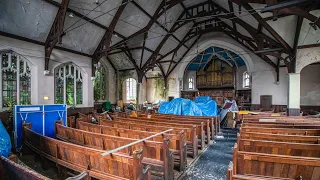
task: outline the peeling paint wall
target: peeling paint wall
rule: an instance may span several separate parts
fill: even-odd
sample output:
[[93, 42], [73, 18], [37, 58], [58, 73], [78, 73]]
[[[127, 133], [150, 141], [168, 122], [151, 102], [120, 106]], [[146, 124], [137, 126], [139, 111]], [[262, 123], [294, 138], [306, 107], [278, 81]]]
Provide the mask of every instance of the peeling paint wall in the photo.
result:
[[[0, 36], [0, 50], [5, 49], [10, 49], [21, 55], [33, 64], [31, 74], [32, 72], [31, 87], [31, 104], [54, 104], [54, 77], [52, 73], [55, 67], [56, 67], [62, 63], [68, 62], [72, 62], [79, 66], [84, 72], [83, 77], [83, 105], [77, 105], [84, 107], [93, 107], [94, 100], [93, 99], [93, 84], [91, 80], [91, 58], [74, 54], [67, 52], [54, 49], [50, 58], [51, 60], [49, 65], [49, 69], [52, 74], [48, 76], [44, 76], [44, 47], [42, 46], [22, 41]], [[43, 97], [48, 96], [50, 100], [44, 100]]]
[[320, 64], [317, 64], [313, 65], [309, 65], [302, 69], [301, 73], [300, 74], [300, 81], [301, 79], [300, 86], [300, 105], [315, 106], [320, 106]]
[[285, 105], [287, 104], [288, 94], [288, 79], [287, 75], [286, 68], [281, 68], [280, 71], [280, 79], [278, 84], [276, 81], [276, 73], [274, 70], [266, 71], [256, 71], [251, 73], [252, 79], [252, 104], [260, 104], [260, 96], [263, 95], [272, 95], [272, 104], [275, 105]]

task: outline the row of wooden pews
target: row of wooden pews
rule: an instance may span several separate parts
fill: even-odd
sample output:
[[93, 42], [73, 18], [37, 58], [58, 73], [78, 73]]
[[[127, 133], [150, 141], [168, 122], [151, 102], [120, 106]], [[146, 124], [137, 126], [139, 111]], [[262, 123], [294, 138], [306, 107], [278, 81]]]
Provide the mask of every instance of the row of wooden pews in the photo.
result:
[[285, 179], [316, 180], [320, 180], [320, 119], [300, 117], [273, 117], [266, 115], [250, 115], [244, 116], [243, 123], [239, 131], [237, 142], [234, 147], [233, 157], [233, 161], [229, 166], [227, 173], [227, 180], [254, 179]]
[[88, 178], [103, 179], [158, 179], [171, 180], [175, 179], [184, 172], [192, 160], [196, 158], [201, 150], [205, 149], [219, 132], [218, 127], [219, 123], [217, 118], [205, 117], [189, 117], [153, 115], [152, 119], [144, 116], [134, 117], [122, 113], [109, 115], [114, 119], [111, 121], [106, 114], [99, 114], [95, 113], [87, 115], [79, 113], [77, 117], [67, 117], [67, 126], [63, 126], [59, 120], [55, 124], [56, 139], [45, 137], [30, 130], [31, 124], [24, 124], [24, 144], [32, 150], [39, 154], [40, 156], [56, 163], [59, 171], [64, 168], [77, 172], [86, 172]]
[[[151, 170], [151, 176], [157, 176], [163, 174], [164, 179], [173, 179], [170, 177], [173, 171], [177, 170], [183, 172], [188, 165], [188, 159], [195, 159], [198, 155], [198, 151], [206, 148], [218, 133], [214, 127], [219, 124], [217, 118], [205, 117], [189, 117], [171, 116], [162, 117], [159, 115], [153, 114], [151, 118], [146, 118], [146, 116], [134, 117], [123, 113], [113, 114], [109, 114], [114, 120], [110, 121], [105, 114], [99, 114], [93, 113], [92, 116], [98, 120], [98, 124], [90, 123], [90, 115], [79, 114], [79, 118], [77, 119], [76, 128], [80, 130], [96, 133], [124, 138], [128, 138], [138, 140], [172, 128], [171, 131], [160, 136], [154, 137], [149, 141], [163, 142], [167, 137], [169, 153], [172, 154], [172, 159], [165, 162], [173, 162], [173, 166], [164, 165], [163, 167], [169, 168], [165, 171], [161, 171], [161, 167], [159, 172], [156, 172], [155, 164], [149, 163]], [[162, 156], [158, 157], [144, 156], [144, 157], [158, 160], [163, 160]], [[167, 171], [168, 176], [164, 175]]]
[[23, 133], [24, 145], [44, 158], [56, 163], [59, 173], [67, 177], [68, 176], [66, 169], [80, 173], [85, 171], [87, 174], [86, 179], [96, 178], [97, 179], [120, 180], [131, 179], [138, 180], [151, 179], [149, 166], [144, 166], [142, 161], [143, 159], [143, 149], [137, 149], [132, 152], [132, 154], [114, 153], [104, 156], [100, 155], [106, 151], [100, 149], [87, 147], [82, 145], [78, 145], [75, 143], [67, 142], [43, 136], [40, 134], [36, 133], [31, 130], [31, 124], [24, 124]]

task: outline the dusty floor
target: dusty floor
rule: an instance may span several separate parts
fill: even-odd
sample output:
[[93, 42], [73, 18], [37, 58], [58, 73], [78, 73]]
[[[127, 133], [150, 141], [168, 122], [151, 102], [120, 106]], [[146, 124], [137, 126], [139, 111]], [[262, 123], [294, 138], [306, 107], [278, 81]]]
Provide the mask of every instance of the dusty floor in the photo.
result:
[[233, 147], [236, 141], [236, 131], [230, 130], [223, 130], [223, 134], [224, 138], [222, 139], [217, 139], [215, 143], [209, 147], [206, 152], [205, 151], [196, 163], [187, 173], [188, 174], [182, 179], [184, 180], [226, 180], [226, 171], [228, 167], [229, 163], [232, 159]]

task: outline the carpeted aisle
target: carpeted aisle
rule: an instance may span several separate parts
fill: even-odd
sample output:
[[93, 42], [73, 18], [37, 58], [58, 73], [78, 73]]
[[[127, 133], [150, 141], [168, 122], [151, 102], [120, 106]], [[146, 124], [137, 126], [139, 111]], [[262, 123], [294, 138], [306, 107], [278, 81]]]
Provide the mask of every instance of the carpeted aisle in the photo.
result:
[[209, 147], [206, 152], [202, 155], [196, 163], [187, 173], [188, 174], [182, 179], [184, 180], [226, 180], [226, 171], [228, 167], [230, 161], [232, 161], [233, 151], [233, 147], [236, 142], [236, 131], [228, 129], [228, 130], [224, 129], [222, 130], [224, 138], [222, 139], [217, 139], [215, 143]]

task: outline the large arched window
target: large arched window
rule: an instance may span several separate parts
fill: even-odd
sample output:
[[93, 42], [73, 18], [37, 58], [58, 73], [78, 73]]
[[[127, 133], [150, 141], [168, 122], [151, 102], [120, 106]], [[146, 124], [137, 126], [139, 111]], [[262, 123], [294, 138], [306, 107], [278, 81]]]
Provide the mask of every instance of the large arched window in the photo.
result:
[[250, 86], [250, 74], [249, 76], [248, 72], [244, 72], [243, 75], [243, 87], [245, 88], [249, 88]]
[[194, 89], [194, 78], [192, 75], [190, 78], [189, 76], [188, 83], [188, 89], [190, 89], [190, 90]]
[[106, 87], [107, 83], [106, 72], [106, 68], [102, 65], [101, 65], [99, 61], [97, 68], [96, 69], [94, 84], [93, 83], [94, 89], [94, 100], [97, 101], [102, 100], [106, 100]]
[[83, 91], [82, 84], [83, 80], [82, 71], [79, 67], [72, 63], [65, 63], [55, 68], [55, 103], [58, 104], [62, 104], [73, 105], [82, 104], [83, 102], [82, 91]]
[[127, 78], [125, 82], [126, 92], [126, 99], [127, 101], [131, 101], [132, 99], [132, 101], [136, 99], [136, 80], [132, 78], [128, 78], [128, 80]]
[[0, 102], [1, 100], [1, 108], [13, 107], [13, 105], [26, 104], [31, 104], [31, 70], [29, 65], [26, 59], [15, 53], [10, 51], [11, 52], [0, 54], [0, 61], [1, 59], [0, 67], [1, 71], [0, 75], [1, 89], [0, 91], [1, 95]]

